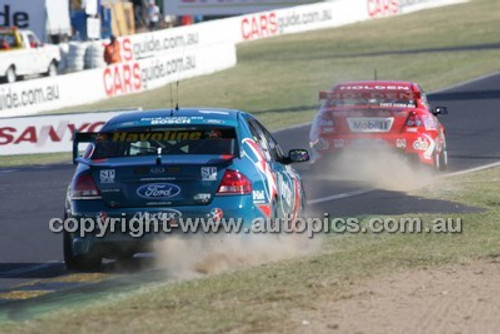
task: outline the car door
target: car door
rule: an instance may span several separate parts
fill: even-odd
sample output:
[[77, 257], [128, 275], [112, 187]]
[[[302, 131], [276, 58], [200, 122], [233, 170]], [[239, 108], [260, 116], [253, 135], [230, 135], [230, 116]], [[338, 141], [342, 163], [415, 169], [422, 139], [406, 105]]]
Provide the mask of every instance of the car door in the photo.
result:
[[27, 48], [28, 46], [29, 53], [28, 51], [29, 57], [28, 55], [29, 62], [26, 66], [26, 74], [37, 74], [44, 71], [40, 69], [40, 68], [44, 61], [44, 56], [43, 52], [40, 48], [41, 44], [34, 34], [29, 31], [26, 36], [28, 43]]
[[252, 119], [250, 122], [252, 127], [254, 127], [261, 137], [261, 142], [263, 149], [267, 153], [271, 167], [276, 176], [277, 194], [278, 199], [277, 204], [279, 217], [289, 217], [292, 219], [296, 219], [301, 205], [301, 200], [300, 179], [294, 169], [288, 164], [283, 163], [285, 157], [279, 144], [268, 130], [256, 119]]

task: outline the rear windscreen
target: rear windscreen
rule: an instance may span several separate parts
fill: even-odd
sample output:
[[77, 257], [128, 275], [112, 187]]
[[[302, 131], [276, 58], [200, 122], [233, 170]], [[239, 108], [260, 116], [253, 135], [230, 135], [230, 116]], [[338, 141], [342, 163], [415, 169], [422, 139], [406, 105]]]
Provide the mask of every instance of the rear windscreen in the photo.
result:
[[167, 128], [141, 129], [137, 131], [131, 130], [103, 133], [99, 135], [95, 142], [95, 148], [91, 159], [137, 156], [158, 155], [196, 155], [200, 154], [217, 155], [235, 155], [237, 150], [237, 143], [235, 129], [227, 127], [223, 128], [218, 127], [180, 128], [171, 127]]

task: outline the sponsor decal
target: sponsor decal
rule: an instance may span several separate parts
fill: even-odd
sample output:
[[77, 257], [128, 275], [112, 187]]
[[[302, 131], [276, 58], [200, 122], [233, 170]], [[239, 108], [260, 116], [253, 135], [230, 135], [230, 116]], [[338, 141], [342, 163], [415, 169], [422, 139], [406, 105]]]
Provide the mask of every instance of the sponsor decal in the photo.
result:
[[175, 197], [182, 191], [177, 185], [168, 183], [154, 183], [152, 184], [147, 184], [139, 187], [136, 191], [137, 195], [142, 198], [149, 199], [155, 199], [160, 200]]
[[388, 132], [391, 128], [394, 120], [391, 116], [390, 118], [349, 118], [347, 119], [351, 132]]
[[166, 131], [162, 132], [146, 132], [142, 133], [138, 132], [117, 132], [113, 133], [111, 140], [115, 142], [126, 142], [149, 141], [168, 141], [173, 140], [177, 141], [188, 140], [198, 140], [202, 138], [203, 134], [201, 131]]
[[226, 123], [222, 120], [216, 119], [208, 119], [203, 121], [205, 122], [203, 123], [210, 124], [222, 124]]
[[210, 213], [209, 217], [215, 222], [219, 222], [224, 216], [223, 210], [219, 208], [215, 208], [211, 210]]
[[200, 116], [189, 117], [185, 116], [171, 116], [173, 117], [167, 116], [169, 117], [157, 117], [153, 118], [149, 117], [145, 117], [140, 120], [143, 123], [154, 125], [168, 125], [172, 124], [176, 125], [189, 124], [194, 120], [203, 120], [204, 118]]
[[382, 107], [386, 107], [403, 108], [414, 108], [416, 105], [412, 103], [380, 103], [380, 106]]
[[[282, 201], [286, 204], [287, 208], [291, 208], [293, 204], [293, 193], [291, 188], [290, 188], [288, 176], [287, 177], [288, 180], [285, 180], [284, 176], [282, 174], [278, 174], [278, 187], [279, 191]], [[282, 206], [282, 210], [285, 214], [287, 210]]]
[[344, 90], [365, 91], [371, 91], [375, 90], [375, 91], [379, 90], [386, 91], [411, 91], [411, 89], [409, 86], [391, 85], [347, 85], [339, 87], [340, 90]]
[[202, 167], [201, 170], [201, 175], [202, 181], [216, 181], [217, 179], [217, 168], [215, 167]]
[[413, 147], [415, 150], [419, 150], [424, 151], [428, 149], [429, 147], [429, 142], [424, 138], [420, 137], [413, 143]]
[[432, 155], [434, 152], [436, 146], [436, 142], [432, 138], [432, 137], [426, 134], [422, 134], [423, 137], [420, 137], [414, 142], [413, 147], [417, 150], [419, 150], [424, 151], [422, 155], [424, 159], [428, 160], [432, 159]]
[[[257, 169], [265, 185], [264, 189], [266, 196], [266, 200], [269, 204], [271, 201], [278, 194], [276, 177], [270, 165], [265, 158], [261, 148], [253, 139], [249, 138], [242, 139], [243, 145], [243, 153], [254, 165]], [[263, 205], [259, 205], [259, 207], [266, 217], [270, 217], [271, 211], [270, 205], [267, 205], [267, 207], [263, 207]]]
[[113, 183], [115, 182], [115, 178], [116, 172], [114, 169], [104, 169], [99, 171], [101, 172], [99, 173], [100, 177], [100, 183]]
[[433, 117], [428, 115], [424, 115], [423, 118], [425, 129], [429, 131], [430, 130], [435, 130], [437, 129], [437, 125]]
[[193, 200], [203, 203], [207, 203], [209, 202], [211, 198], [211, 194], [209, 193], [199, 193], [201, 194], [196, 194], [193, 198]]
[[258, 203], [264, 203], [266, 202], [266, 198], [264, 190], [253, 190], [252, 194], [253, 196], [253, 202], [257, 204]]
[[161, 174], [165, 172], [165, 168], [161, 167], [154, 167], [150, 169], [150, 172], [153, 174]]
[[407, 142], [405, 138], [397, 138], [396, 141], [396, 147], [399, 148], [404, 148], [402, 149], [406, 148], [407, 144]]
[[328, 127], [334, 126], [334, 124], [333, 120], [327, 120], [323, 119], [319, 121], [319, 126]]
[[182, 214], [179, 210], [173, 209], [163, 209], [162, 211], [154, 212], [136, 212], [133, 216], [132, 218], [135, 219], [145, 220], [152, 219], [156, 219], [164, 221], [177, 221], [181, 216], [182, 218]]
[[101, 192], [104, 193], [116, 193], [121, 192], [121, 189], [117, 188], [112, 188], [114, 189], [102, 189]]

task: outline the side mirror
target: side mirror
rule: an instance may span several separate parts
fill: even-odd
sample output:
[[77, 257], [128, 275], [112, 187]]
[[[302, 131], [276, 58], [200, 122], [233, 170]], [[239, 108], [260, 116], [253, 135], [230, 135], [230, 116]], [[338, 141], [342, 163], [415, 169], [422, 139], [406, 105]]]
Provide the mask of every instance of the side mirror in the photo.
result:
[[438, 115], [444, 115], [448, 114], [448, 110], [447, 107], [437, 106], [438, 107], [433, 107], [431, 111], [432, 114], [437, 116]]
[[286, 157], [286, 161], [288, 164], [293, 163], [297, 163], [309, 161], [310, 157], [308, 151], [305, 149], [293, 149], [291, 150], [290, 150], [287, 159]]

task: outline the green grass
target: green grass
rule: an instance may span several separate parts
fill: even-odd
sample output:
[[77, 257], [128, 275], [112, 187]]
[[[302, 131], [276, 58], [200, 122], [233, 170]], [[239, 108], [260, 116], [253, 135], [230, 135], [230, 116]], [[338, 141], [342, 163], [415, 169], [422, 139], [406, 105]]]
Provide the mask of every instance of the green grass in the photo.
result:
[[[360, 23], [338, 28], [284, 36], [238, 45], [238, 65], [234, 68], [211, 75], [185, 80], [180, 85], [179, 101], [182, 107], [195, 106], [240, 108], [257, 114], [269, 128], [275, 129], [310, 121], [318, 105], [318, 91], [330, 87], [337, 82], [347, 80], [372, 79], [375, 68], [380, 79], [410, 80], [420, 83], [424, 89], [431, 91], [482, 75], [500, 70], [500, 49], [475, 50], [471, 48], [463, 50], [428, 50], [438, 48], [468, 47], [498, 43], [498, 23], [500, 19], [500, 2], [493, 0], [476, 0], [469, 3], [419, 12], [403, 16]], [[55, 111], [62, 112], [140, 106], [145, 109], [170, 107], [170, 89], [165, 87], [135, 95], [115, 98], [92, 104]], [[18, 157], [0, 157], [0, 165], [15, 164]], [[413, 51], [408, 53], [397, 53], [404, 50]], [[40, 163], [34, 159], [32, 163]]]
[[68, 152], [66, 153], [58, 153], [38, 154], [34, 154], [14, 156], [0, 156], [0, 167], [11, 167], [29, 165], [38, 165], [60, 163], [66, 163], [71, 161], [72, 157], [72, 153]]
[[287, 332], [300, 327], [300, 320], [293, 316], [304, 311], [317, 310], [317, 306], [327, 295], [330, 302], [353, 297], [352, 285], [395, 272], [442, 266], [447, 264], [466, 263], [500, 256], [500, 204], [497, 194], [500, 172], [499, 168], [473, 174], [445, 179], [432, 186], [419, 190], [417, 194], [432, 198], [451, 200], [483, 208], [485, 212], [470, 214], [414, 214], [405, 217], [419, 217], [427, 222], [437, 217], [463, 218], [463, 232], [454, 234], [331, 234], [325, 237], [323, 247], [319, 253], [289, 260], [226, 272], [204, 278], [144, 288], [131, 292], [104, 298], [89, 305], [66, 308], [23, 323], [0, 323], [0, 332], [33, 333], [66, 333], [70, 332], [87, 333], [166, 333], [275, 332]]

